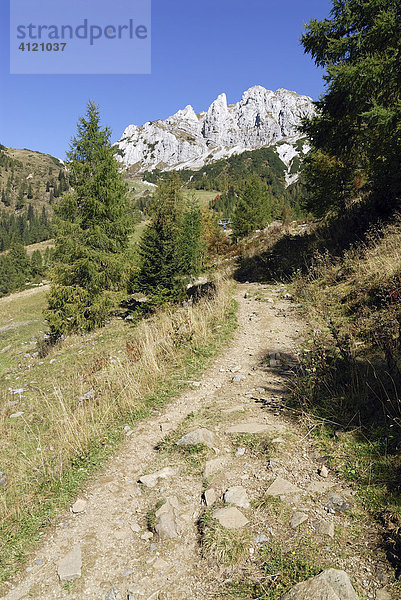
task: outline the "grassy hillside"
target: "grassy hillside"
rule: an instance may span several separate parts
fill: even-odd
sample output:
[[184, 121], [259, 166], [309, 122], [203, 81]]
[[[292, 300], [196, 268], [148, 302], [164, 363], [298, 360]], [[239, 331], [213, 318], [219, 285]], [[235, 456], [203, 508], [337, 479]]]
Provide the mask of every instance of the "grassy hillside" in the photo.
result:
[[19, 211], [31, 204], [36, 211], [40, 211], [45, 207], [51, 211], [51, 204], [68, 186], [68, 179], [65, 167], [60, 160], [50, 155], [26, 149], [16, 149], [0, 146], [0, 207], [10, 212], [15, 210]]

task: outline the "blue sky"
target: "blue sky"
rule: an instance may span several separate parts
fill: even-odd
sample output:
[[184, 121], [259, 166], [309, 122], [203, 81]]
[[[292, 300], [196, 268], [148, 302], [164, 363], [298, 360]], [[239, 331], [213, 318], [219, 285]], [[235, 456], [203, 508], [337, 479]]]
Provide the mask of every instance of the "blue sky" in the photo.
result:
[[[34, 149], [64, 158], [70, 139], [75, 134], [77, 117], [84, 113], [87, 101], [92, 98], [100, 105], [103, 122], [112, 128], [114, 140], [118, 139], [126, 126], [166, 117], [190, 103], [197, 112], [206, 109], [219, 93], [226, 91], [229, 103], [237, 102], [245, 90], [257, 84], [274, 90], [283, 87], [317, 98], [323, 90], [322, 74], [298, 43], [304, 24], [314, 17], [320, 19], [328, 16], [332, 3], [328, 0], [160, 0], [152, 0], [152, 73], [148, 75], [9, 75], [9, 17], [8, 0], [1, 0], [0, 5], [0, 142], [7, 146]], [[106, 0], [98, 0], [99, 5], [106, 4]]]

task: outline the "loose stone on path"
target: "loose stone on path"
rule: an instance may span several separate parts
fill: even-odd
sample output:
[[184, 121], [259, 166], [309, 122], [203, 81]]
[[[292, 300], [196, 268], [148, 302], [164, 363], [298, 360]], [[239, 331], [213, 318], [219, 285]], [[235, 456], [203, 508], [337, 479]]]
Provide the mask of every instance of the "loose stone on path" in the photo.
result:
[[217, 510], [213, 513], [213, 517], [224, 527], [228, 529], [236, 529], [244, 527], [248, 523], [248, 519], [235, 507], [230, 507], [226, 508], [222, 508]]
[[178, 499], [174, 496], [172, 496], [166, 500], [166, 502], [155, 512], [156, 520], [155, 530], [161, 539], [170, 539], [178, 537], [179, 532], [178, 515], [179, 507]]
[[250, 506], [248, 496], [245, 489], [241, 486], [235, 486], [228, 488], [224, 495], [224, 502], [226, 503], [233, 504], [239, 507], [244, 508], [249, 508]]
[[72, 512], [76, 514], [81, 513], [85, 511], [87, 505], [87, 501], [84, 499], [77, 499], [77, 501], [72, 505], [71, 510]]
[[57, 571], [61, 582], [66, 582], [73, 581], [81, 577], [82, 558], [81, 551], [81, 547], [77, 543], [67, 555], [63, 557], [59, 563]]
[[298, 527], [303, 523], [308, 520], [308, 515], [299, 511], [298, 511], [293, 514], [291, 518], [290, 523], [291, 528], [295, 529]]
[[288, 593], [283, 596], [281, 600], [359, 600], [352, 586], [350, 579], [345, 571], [330, 568], [324, 571], [317, 576], [294, 586]]
[[213, 449], [216, 445], [215, 441], [215, 437], [213, 433], [207, 429], [201, 428], [188, 433], [182, 437], [178, 440], [177, 445], [182, 446], [192, 445], [203, 444]]
[[283, 495], [299, 493], [303, 491], [290, 482], [286, 480], [281, 477], [277, 477], [273, 483], [269, 487], [266, 492], [267, 495], [275, 496], [279, 496]]
[[165, 467], [165, 468], [157, 472], [148, 475], [144, 475], [139, 478], [139, 482], [147, 487], [151, 488], [155, 487], [159, 479], [167, 479], [177, 474], [178, 470], [175, 468], [169, 467]]

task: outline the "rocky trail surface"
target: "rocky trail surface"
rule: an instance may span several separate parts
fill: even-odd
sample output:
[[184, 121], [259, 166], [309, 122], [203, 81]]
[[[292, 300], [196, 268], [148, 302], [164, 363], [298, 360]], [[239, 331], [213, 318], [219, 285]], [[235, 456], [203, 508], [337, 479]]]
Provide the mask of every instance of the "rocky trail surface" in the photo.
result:
[[[353, 491], [332, 472], [327, 457], [321, 455], [310, 431], [285, 409], [282, 402], [295, 361], [294, 354], [301, 341], [303, 327], [282, 288], [247, 284], [238, 286], [239, 326], [234, 339], [199, 381], [157, 415], [128, 432], [125, 443], [100, 474], [82, 492], [68, 512], [61, 515], [58, 526], [48, 533], [20, 578], [11, 583], [5, 600], [87, 599], [92, 600], [188, 600], [261, 597], [276, 598], [272, 591], [291, 561], [303, 549], [302, 561], [310, 561], [310, 576], [317, 565], [329, 570], [303, 588], [301, 584], [285, 597], [289, 599], [343, 600], [368, 599], [387, 600], [393, 597], [386, 589], [390, 576], [377, 527], [362, 510]], [[258, 587], [260, 596], [250, 596], [249, 582]], [[278, 566], [278, 557], [285, 556], [287, 562]]]

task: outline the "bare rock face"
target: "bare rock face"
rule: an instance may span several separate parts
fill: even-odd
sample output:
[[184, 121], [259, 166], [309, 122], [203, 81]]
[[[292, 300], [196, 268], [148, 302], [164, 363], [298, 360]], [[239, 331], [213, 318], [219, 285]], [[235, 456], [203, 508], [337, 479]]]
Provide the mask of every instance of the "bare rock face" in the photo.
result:
[[135, 165], [139, 172], [156, 168], [168, 170], [174, 168], [198, 168], [210, 162], [249, 150], [276, 144], [283, 140], [285, 141], [277, 146], [277, 154], [287, 167], [299, 153], [293, 144], [300, 137], [299, 130], [301, 118], [314, 115], [314, 106], [311, 98], [283, 89], [274, 92], [257, 85], [246, 91], [238, 103], [228, 105], [226, 95], [221, 93], [207, 111], [196, 114], [190, 105], [163, 121], [148, 122], [141, 126], [131, 125], [127, 127], [117, 145], [123, 154], [120, 160], [128, 167]]
[[296, 585], [286, 594], [282, 598], [282, 600], [359, 600], [354, 590], [350, 580], [346, 572], [341, 570], [331, 569], [327, 569], [315, 577]]

